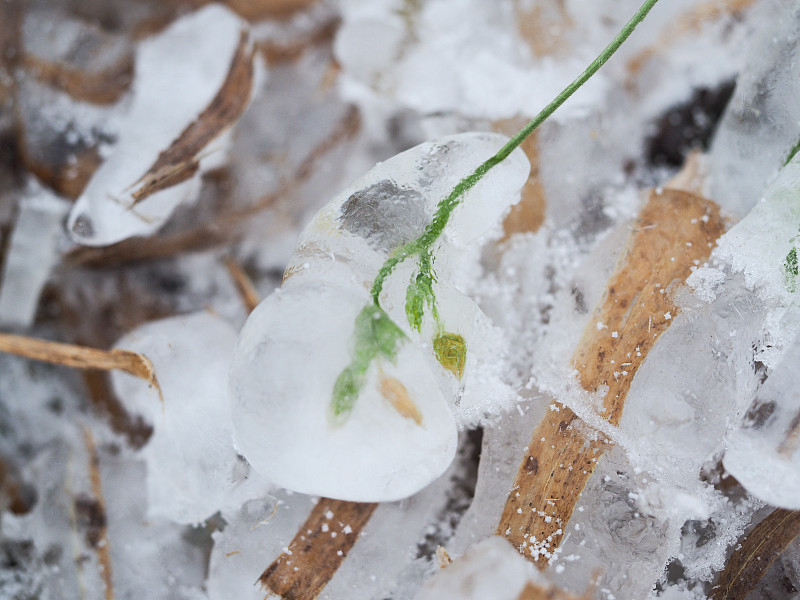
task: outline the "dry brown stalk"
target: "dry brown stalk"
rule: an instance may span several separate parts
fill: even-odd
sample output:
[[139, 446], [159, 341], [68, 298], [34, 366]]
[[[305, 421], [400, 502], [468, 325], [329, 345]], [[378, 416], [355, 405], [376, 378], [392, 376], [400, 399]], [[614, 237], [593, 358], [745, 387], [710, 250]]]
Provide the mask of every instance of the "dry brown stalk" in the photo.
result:
[[726, 15], [737, 15], [760, 0], [706, 0], [695, 4], [685, 11], [659, 34], [655, 41], [636, 54], [627, 64], [628, 78], [628, 88], [632, 87], [635, 79], [643, 70], [650, 59], [676, 44], [681, 40], [698, 33], [702, 27], [709, 23], [717, 20]]
[[146, 356], [132, 351], [119, 349], [105, 350], [56, 342], [19, 335], [0, 333], [0, 351], [26, 358], [80, 369], [119, 370], [143, 379], [156, 389], [163, 402], [163, 396], [152, 363]]
[[[521, 200], [511, 208], [503, 223], [504, 236], [500, 241], [507, 241], [513, 234], [537, 231], [544, 221], [546, 210], [546, 200], [545, 191], [539, 177], [539, 153], [538, 136], [536, 131], [522, 143], [520, 147], [527, 157], [531, 165], [531, 170], [528, 178], [521, 191]], [[513, 136], [526, 122], [522, 119], [510, 119], [496, 124], [495, 128], [498, 132]]]
[[230, 257], [226, 257], [225, 264], [228, 270], [245, 307], [248, 313], [253, 311], [260, 302], [261, 298], [253, 283], [252, 279], [249, 277], [240, 264]]
[[93, 546], [97, 552], [101, 573], [105, 586], [105, 600], [114, 600], [114, 595], [112, 577], [112, 567], [110, 549], [108, 538], [106, 511], [106, 505], [102, 489], [102, 483], [99, 465], [99, 457], [94, 439], [89, 429], [84, 429], [84, 442], [89, 454], [89, 473], [93, 497], [99, 517], [93, 525], [96, 530], [92, 533], [96, 542]]
[[39, 80], [64, 92], [75, 100], [100, 105], [113, 104], [119, 100], [124, 93], [128, 91], [133, 77], [133, 57], [132, 53], [122, 57], [118, 63], [107, 67], [103, 70], [94, 72], [73, 68], [63, 62], [50, 62], [42, 59], [31, 53], [26, 53], [23, 61], [24, 67], [34, 74]]
[[339, 567], [356, 541], [377, 506], [373, 503], [357, 503], [321, 498], [295, 536], [288, 548], [288, 552], [282, 553], [258, 578], [263, 588], [287, 600], [312, 600], [317, 597]]
[[[725, 225], [715, 204], [698, 196], [678, 190], [665, 190], [660, 194], [653, 192], [634, 225], [628, 245], [607, 285], [605, 295], [587, 326], [572, 360], [583, 388], [592, 393], [607, 386], [602, 415], [612, 425], [618, 425], [632, 379], [658, 338], [668, 327], [677, 310], [667, 290], [674, 281], [682, 282], [690, 273], [690, 267], [707, 257], [714, 242], [724, 231]], [[534, 432], [504, 509], [497, 531], [531, 560], [548, 555], [560, 544], [565, 529], [579, 497], [608, 443], [587, 426], [566, 406], [557, 411], [549, 411]], [[536, 561], [540, 568], [546, 568], [547, 561]]]
[[[276, 18], [283, 18], [289, 16], [293, 13], [310, 6], [318, 0], [223, 0], [223, 3], [227, 5], [244, 19], [253, 22], [257, 22], [265, 19]], [[199, 6], [207, 4], [213, 0], [191, 0], [194, 4]]]
[[800, 512], [783, 509], [775, 509], [749, 533], [729, 559], [711, 595], [711, 600], [733, 600], [747, 597], [779, 556], [800, 533]]
[[147, 171], [135, 184], [131, 195], [136, 205], [155, 192], [171, 187], [189, 179], [197, 173], [202, 155], [210, 143], [235, 123], [243, 113], [250, 101], [254, 76], [254, 47], [250, 40], [246, 31], [242, 31], [238, 45], [227, 75], [216, 96], [196, 120], [189, 125], [156, 160]]
[[[332, 15], [313, 28], [287, 39], [278, 41], [273, 39], [263, 40], [257, 43], [259, 50], [269, 66], [283, 62], [295, 60], [301, 56], [306, 49], [322, 44], [331, 44], [340, 24], [339, 15]], [[340, 68], [338, 63], [331, 63], [332, 76], [336, 77]]]

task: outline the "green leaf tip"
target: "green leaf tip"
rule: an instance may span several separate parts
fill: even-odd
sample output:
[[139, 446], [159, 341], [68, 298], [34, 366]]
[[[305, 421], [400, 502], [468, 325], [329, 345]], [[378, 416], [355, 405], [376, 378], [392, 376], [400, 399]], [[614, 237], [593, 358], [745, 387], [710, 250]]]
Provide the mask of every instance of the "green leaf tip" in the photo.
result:
[[784, 270], [785, 284], [787, 289], [790, 293], [794, 293], [797, 289], [797, 281], [800, 270], [798, 267], [798, 261], [797, 250], [794, 246], [787, 255], [784, 261]]
[[401, 344], [407, 338], [404, 332], [396, 325], [382, 308], [372, 303], [365, 306], [359, 313], [355, 320], [354, 345], [351, 363], [340, 373], [335, 382], [332, 396], [331, 409], [333, 417], [340, 419], [351, 411], [365, 383], [367, 371], [372, 361], [379, 357], [394, 361]]
[[433, 339], [433, 347], [436, 358], [443, 367], [451, 372], [458, 380], [462, 379], [465, 369], [466, 364], [467, 348], [466, 342], [462, 336], [458, 334], [444, 332]]
[[420, 334], [426, 303], [433, 311], [436, 318], [435, 297], [433, 289], [433, 279], [429, 272], [421, 271], [407, 288], [405, 310], [409, 325]]

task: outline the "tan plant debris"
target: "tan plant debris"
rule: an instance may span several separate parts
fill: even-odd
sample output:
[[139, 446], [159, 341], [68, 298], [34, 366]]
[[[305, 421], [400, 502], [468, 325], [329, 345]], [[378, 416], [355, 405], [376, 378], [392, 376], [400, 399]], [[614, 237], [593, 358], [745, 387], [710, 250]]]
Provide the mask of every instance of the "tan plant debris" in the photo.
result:
[[380, 379], [380, 390], [381, 394], [402, 417], [412, 419], [418, 426], [422, 426], [422, 415], [403, 384], [395, 378], [382, 375]]
[[777, 508], [755, 527], [744, 539], [728, 560], [711, 595], [711, 600], [734, 600], [747, 597], [779, 556], [800, 533], [800, 512]]
[[89, 457], [89, 472], [96, 515], [91, 524], [94, 530], [94, 534], [97, 543], [92, 544], [96, 551], [101, 568], [101, 574], [105, 587], [104, 600], [114, 600], [114, 592], [112, 576], [112, 567], [110, 547], [108, 540], [107, 515], [105, 500], [102, 489], [102, 482], [100, 473], [99, 456], [93, 435], [89, 429], [83, 429], [84, 441]]
[[225, 264], [228, 270], [245, 307], [248, 313], [252, 312], [260, 302], [261, 298], [253, 283], [252, 279], [249, 277], [240, 264], [231, 257], [226, 257]]
[[628, 87], [633, 87], [634, 81], [652, 58], [661, 54], [667, 49], [673, 47], [683, 39], [696, 34], [707, 24], [718, 20], [727, 15], [736, 16], [760, 0], [706, 0], [695, 4], [683, 12], [669, 25], [663, 29], [654, 42], [647, 46], [627, 62], [628, 79]]
[[344, 560], [377, 506], [375, 503], [357, 503], [321, 498], [288, 546], [288, 551], [281, 554], [260, 576], [259, 581], [263, 588], [287, 600], [314, 600], [329, 581]]

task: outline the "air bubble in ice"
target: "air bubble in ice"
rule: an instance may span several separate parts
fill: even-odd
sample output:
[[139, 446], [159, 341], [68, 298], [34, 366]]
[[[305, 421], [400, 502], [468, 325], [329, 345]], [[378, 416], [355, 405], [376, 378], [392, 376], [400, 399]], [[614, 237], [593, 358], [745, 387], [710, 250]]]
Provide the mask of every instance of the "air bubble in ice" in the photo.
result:
[[371, 246], [377, 250], [391, 250], [413, 240], [422, 233], [427, 222], [425, 207], [425, 200], [419, 192], [411, 188], [399, 186], [391, 180], [383, 180], [354, 193], [342, 204], [340, 221], [346, 230], [367, 239]]

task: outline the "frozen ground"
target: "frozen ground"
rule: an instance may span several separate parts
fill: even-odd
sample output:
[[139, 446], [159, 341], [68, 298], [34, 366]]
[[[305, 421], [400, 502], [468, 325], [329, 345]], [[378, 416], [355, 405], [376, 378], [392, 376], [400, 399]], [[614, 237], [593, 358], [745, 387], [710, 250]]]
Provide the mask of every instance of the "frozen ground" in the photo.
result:
[[[733, 598], [786, 600], [800, 596], [800, 287], [797, 257], [800, 235], [800, 3], [790, 0], [661, 0], [620, 51], [527, 141], [464, 196], [436, 241], [418, 246], [448, 193], [580, 73], [638, 8], [638, 0], [233, 0], [220, 4], [191, 0], [8, 0], [0, 4], [0, 346], [6, 332], [96, 348], [133, 350], [150, 358], [161, 390], [125, 373], [74, 369], [0, 352], [0, 598], [300, 599], [358, 600], [578, 598], [691, 600]], [[673, 235], [680, 250], [663, 257], [629, 249], [628, 242], [672, 225], [641, 216], [671, 197], [706, 207]], [[523, 477], [574, 470], [555, 458], [568, 438], [597, 450], [580, 484], [528, 490]], [[552, 535], [497, 529], [512, 503], [541, 493], [544, 503], [525, 507]], [[645, 316], [641, 342], [632, 342], [631, 310], [650, 301], [664, 309]], [[653, 280], [674, 261], [686, 261], [686, 276]], [[383, 264], [411, 248], [411, 254], [374, 287]], [[607, 320], [617, 298], [634, 298], [618, 323]], [[610, 368], [594, 347], [612, 355], [628, 343], [627, 357]], [[685, 240], [716, 225], [712, 241], [700, 248]], [[595, 360], [613, 379], [588, 374]], [[629, 265], [630, 279], [615, 279], [619, 265]], [[552, 438], [532, 436], [555, 422]], [[610, 415], [611, 394], [625, 405]]]

